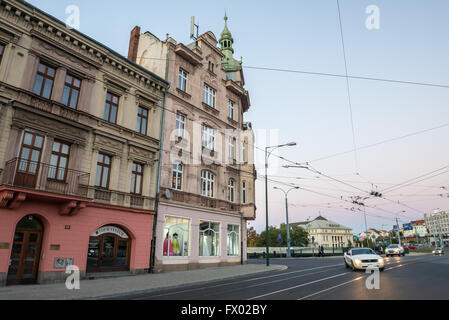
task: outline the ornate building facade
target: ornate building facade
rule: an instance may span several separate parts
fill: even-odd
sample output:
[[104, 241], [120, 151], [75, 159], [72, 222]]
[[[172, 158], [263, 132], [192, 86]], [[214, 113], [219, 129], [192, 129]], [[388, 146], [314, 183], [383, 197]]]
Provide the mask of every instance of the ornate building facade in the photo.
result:
[[129, 58], [172, 83], [167, 93], [161, 166], [160, 195], [156, 226], [155, 271], [177, 270], [246, 263], [246, 231], [247, 221], [255, 218], [255, 174], [253, 147], [254, 138], [250, 123], [244, 123], [244, 114], [250, 107], [249, 93], [244, 89], [245, 82], [241, 63], [233, 58], [233, 38], [226, 24], [219, 40], [209, 31], [199, 36], [193, 43], [185, 45], [170, 38], [162, 41], [149, 32], [141, 33], [138, 26], [131, 33]]
[[72, 264], [80, 269], [82, 277], [92, 272], [128, 270], [134, 273], [144, 273], [149, 267], [156, 192], [163, 103], [168, 82], [92, 39], [84, 35], [36, 8], [22, 1], [8, 0], [0, 2], [0, 251], [0, 285], [18, 283], [47, 283], [66, 279], [65, 269]]

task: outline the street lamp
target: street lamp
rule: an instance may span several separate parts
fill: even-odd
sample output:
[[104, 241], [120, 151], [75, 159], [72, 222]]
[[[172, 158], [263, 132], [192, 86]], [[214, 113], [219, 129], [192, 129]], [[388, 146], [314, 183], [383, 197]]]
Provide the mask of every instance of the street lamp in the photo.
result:
[[[281, 145], [265, 147], [265, 184], [266, 206], [266, 235], [265, 233], [266, 239], [266, 262], [267, 268], [269, 265], [269, 239], [268, 235], [269, 231], [268, 212], [268, 179], [267, 175], [268, 167], [268, 159], [272, 152], [276, 149], [286, 146], [297, 146], [296, 142], [289, 142], [291, 143]], [[269, 152], [267, 152], [271, 149], [273, 149]]]
[[287, 258], [290, 258], [291, 256], [291, 252], [290, 248], [291, 244], [290, 233], [289, 227], [288, 208], [288, 193], [293, 190], [297, 190], [300, 188], [298, 187], [293, 187], [286, 192], [286, 191], [280, 188], [276, 187], [273, 189], [280, 190], [285, 194], [286, 215], [286, 219], [287, 237]]

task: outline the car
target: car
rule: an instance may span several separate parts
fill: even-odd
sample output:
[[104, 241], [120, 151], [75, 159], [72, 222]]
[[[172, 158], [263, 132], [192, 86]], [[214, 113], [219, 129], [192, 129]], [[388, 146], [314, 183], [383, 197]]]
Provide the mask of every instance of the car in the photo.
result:
[[433, 251], [432, 253], [435, 255], [444, 255], [444, 250], [442, 248], [436, 247]]
[[404, 247], [411, 250], [413, 250], [417, 249], [417, 247], [412, 245], [408, 245]]
[[372, 249], [368, 248], [353, 248], [344, 254], [344, 263], [347, 268], [352, 268], [353, 271], [359, 270], [363, 270], [369, 268], [377, 268], [381, 271], [385, 270], [384, 269], [384, 259], [380, 256], [375, 253]]
[[395, 255], [400, 256], [402, 255], [403, 256], [405, 255], [405, 251], [403, 247], [397, 244], [391, 244], [386, 248], [385, 253], [387, 257]]

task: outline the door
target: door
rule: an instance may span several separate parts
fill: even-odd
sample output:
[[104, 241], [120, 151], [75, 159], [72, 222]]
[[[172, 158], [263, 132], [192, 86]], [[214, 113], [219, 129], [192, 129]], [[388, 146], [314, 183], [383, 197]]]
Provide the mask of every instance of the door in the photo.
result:
[[39, 173], [39, 164], [41, 156], [43, 145], [44, 138], [40, 135], [28, 132], [25, 132], [24, 135], [22, 145], [20, 152], [16, 175], [15, 180], [15, 184], [20, 186], [31, 187], [36, 187], [37, 178]]
[[43, 232], [40, 223], [32, 216], [27, 216], [19, 222], [15, 231], [8, 272], [7, 283], [10, 284], [26, 284], [35, 283], [37, 279], [40, 257]]
[[117, 271], [124, 271], [129, 270], [130, 246], [130, 240], [122, 238], [114, 234], [104, 234], [97, 237], [91, 237], [89, 243], [87, 266], [87, 272]]

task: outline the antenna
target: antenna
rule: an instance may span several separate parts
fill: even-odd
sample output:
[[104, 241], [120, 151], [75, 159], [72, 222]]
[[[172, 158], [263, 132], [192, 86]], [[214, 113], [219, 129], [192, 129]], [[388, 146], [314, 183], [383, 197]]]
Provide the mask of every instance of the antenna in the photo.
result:
[[[199, 29], [199, 25], [195, 24], [195, 18], [193, 15], [191, 18], [190, 38], [193, 39], [197, 40], [198, 36]], [[195, 27], [196, 29], [196, 36], [195, 33]]]

